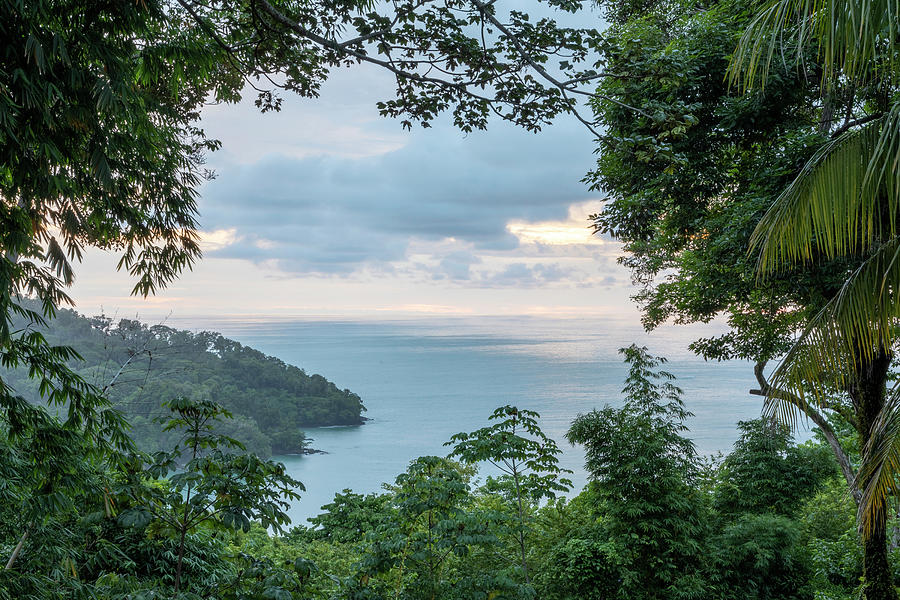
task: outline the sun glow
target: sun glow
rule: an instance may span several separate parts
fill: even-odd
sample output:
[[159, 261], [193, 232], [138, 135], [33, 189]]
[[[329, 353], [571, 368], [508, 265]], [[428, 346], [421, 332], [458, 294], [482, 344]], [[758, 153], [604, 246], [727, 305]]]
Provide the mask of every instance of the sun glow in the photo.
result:
[[210, 231], [200, 231], [200, 247], [204, 252], [208, 252], [222, 249], [234, 243], [237, 239], [237, 232], [235, 227], [228, 229], [221, 229]]
[[518, 238], [521, 243], [533, 243], [547, 245], [601, 245], [605, 243], [602, 239], [594, 235], [590, 226], [589, 215], [599, 212], [600, 208], [600, 202], [593, 201], [572, 205], [569, 209], [568, 220], [531, 222], [518, 220], [508, 222], [507, 230]]

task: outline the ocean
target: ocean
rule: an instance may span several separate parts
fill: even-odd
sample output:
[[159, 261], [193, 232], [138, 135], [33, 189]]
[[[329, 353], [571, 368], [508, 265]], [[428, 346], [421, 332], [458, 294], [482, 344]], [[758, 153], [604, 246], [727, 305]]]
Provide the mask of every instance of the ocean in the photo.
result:
[[[622, 320], [527, 317], [458, 317], [387, 320], [307, 320], [264, 322], [225, 320], [205, 321], [202, 325], [313, 373], [317, 373], [362, 396], [370, 421], [359, 427], [316, 428], [307, 430], [313, 446], [326, 454], [275, 457], [308, 489], [289, 511], [294, 524], [303, 523], [344, 488], [364, 493], [380, 490], [384, 482], [392, 482], [416, 456], [448, 453], [443, 444], [454, 433], [482, 428], [495, 407], [510, 404], [540, 412], [540, 426], [562, 448], [561, 464], [573, 472], [576, 493], [587, 481], [581, 448], [569, 445], [563, 438], [574, 416], [608, 404], [621, 405], [625, 368], [617, 349], [635, 343], [648, 347], [652, 354], [669, 358], [666, 369], [676, 375], [687, 408], [695, 415], [686, 423], [698, 451], [703, 454], [727, 453], [737, 438], [736, 423], [760, 416], [762, 398], [747, 394], [756, 384], [750, 363], [741, 361], [705, 362], [688, 351], [689, 341], [723, 331], [720, 325], [664, 327], [647, 335], [637, 323]], [[197, 323], [185, 321], [172, 324], [197, 329]], [[809, 431], [800, 431], [798, 438], [809, 438]]]

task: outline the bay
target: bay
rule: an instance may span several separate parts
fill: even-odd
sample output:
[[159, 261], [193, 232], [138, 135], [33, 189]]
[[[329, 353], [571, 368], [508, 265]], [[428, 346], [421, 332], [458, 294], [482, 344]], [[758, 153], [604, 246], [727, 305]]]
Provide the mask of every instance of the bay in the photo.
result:
[[[405, 469], [410, 460], [422, 455], [448, 453], [443, 443], [454, 433], [483, 427], [495, 407], [510, 404], [540, 412], [542, 429], [563, 449], [561, 464], [572, 471], [576, 492], [587, 482], [582, 450], [565, 442], [564, 436], [574, 416], [608, 404], [620, 406], [626, 369], [617, 350], [632, 343], [647, 346], [651, 353], [669, 358], [666, 369], [676, 375], [688, 409], [695, 415], [686, 424], [700, 454], [728, 452], [737, 437], [737, 421], [759, 417], [762, 399], [747, 392], [756, 385], [751, 364], [742, 361], [704, 362], [686, 348], [693, 339], [722, 332], [721, 326], [664, 327], [648, 334], [635, 322], [624, 319], [515, 317], [450, 317], [444, 318], [377, 320], [308, 319], [288, 321], [255, 321], [220, 319], [201, 324], [315, 374], [319, 374], [361, 395], [371, 420], [362, 426], [308, 429], [314, 447], [327, 454], [277, 457], [308, 489], [289, 511], [294, 524], [303, 523], [345, 487], [360, 493], [375, 492]], [[798, 437], [809, 437], [805, 430]]]

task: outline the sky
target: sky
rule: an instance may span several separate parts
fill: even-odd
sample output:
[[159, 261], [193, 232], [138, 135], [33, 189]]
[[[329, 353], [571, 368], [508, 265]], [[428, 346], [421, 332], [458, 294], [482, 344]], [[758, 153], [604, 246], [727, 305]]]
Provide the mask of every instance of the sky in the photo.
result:
[[133, 314], [152, 319], [164, 314], [267, 318], [316, 317], [389, 317], [411, 315], [637, 315], [628, 298], [633, 292], [627, 271], [617, 263], [621, 244], [590, 233], [588, 215], [599, 211], [604, 197], [580, 181], [596, 160], [591, 133], [573, 118], [564, 116], [536, 135], [495, 120], [487, 131], [463, 134], [441, 119], [430, 129], [403, 130], [399, 122], [379, 117], [375, 103], [391, 95], [392, 78], [374, 68], [358, 67], [333, 73], [318, 99], [286, 97], [281, 113], [259, 114], [250, 95], [242, 104], [209, 106], [202, 115], [207, 134], [222, 141], [223, 148], [208, 158], [217, 176], [200, 190], [199, 214], [204, 258], [165, 290], [147, 300], [128, 296], [133, 282], [115, 269], [116, 257], [96, 250], [86, 254], [72, 292], [81, 313]]

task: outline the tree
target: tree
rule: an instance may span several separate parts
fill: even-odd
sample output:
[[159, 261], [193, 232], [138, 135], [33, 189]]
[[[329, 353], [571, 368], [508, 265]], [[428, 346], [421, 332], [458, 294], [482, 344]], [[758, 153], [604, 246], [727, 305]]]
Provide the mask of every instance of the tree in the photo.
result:
[[824, 432], [850, 486], [856, 474], [827, 417], [829, 412], [850, 413], [846, 402], [835, 401], [817, 408], [770, 384], [765, 375], [766, 364], [789, 350], [794, 335], [838, 290], [847, 266], [842, 261], [790, 268], [758, 286], [755, 257], [747, 255], [750, 237], [758, 221], [822, 141], [833, 123], [823, 114], [814, 56], [809, 59], [807, 74], [776, 65], [767, 73], [766, 91], [742, 95], [727, 85], [728, 56], [751, 17], [749, 4], [740, 0], [721, 0], [698, 11], [692, 2], [651, 4], [633, 12], [616, 12], [603, 49], [607, 70], [621, 77], [603, 79], [600, 90], [655, 116], [650, 119], [624, 110], [617, 104], [600, 100], [594, 104], [598, 120], [608, 129], [598, 148], [598, 164], [585, 180], [608, 195], [603, 211], [593, 217], [595, 231], [622, 240], [626, 253], [620, 261], [628, 267], [640, 289], [634, 298], [642, 308], [645, 328], [652, 329], [670, 320], [680, 323], [705, 322], [724, 315], [731, 329], [726, 334], [697, 340], [690, 347], [705, 358], [717, 360], [739, 358], [753, 361], [759, 388], [751, 393], [762, 395], [777, 393], [798, 406]]
[[711, 581], [718, 586], [717, 597], [727, 600], [791, 600], [812, 599], [813, 595], [809, 585], [812, 573], [799, 541], [800, 535], [796, 524], [783, 516], [771, 514], [744, 515], [725, 527], [724, 531], [711, 541]]
[[291, 501], [301, 498], [296, 490], [304, 490], [302, 483], [285, 474], [283, 465], [260, 459], [254, 455], [225, 453], [222, 448], [240, 447], [240, 443], [214, 432], [214, 421], [231, 415], [220, 406], [210, 401], [192, 401], [185, 398], [176, 398], [166, 404], [175, 416], [164, 425], [166, 430], [176, 429], [183, 432], [183, 440], [170, 451], [156, 453], [153, 462], [146, 468], [146, 475], [155, 480], [164, 480], [161, 486], [145, 486], [137, 481], [131, 496], [135, 506], [121, 513], [117, 519], [122, 525], [145, 526], [155, 519], [161, 531], [170, 533], [177, 540], [174, 570], [174, 593], [180, 592], [186, 536], [199, 527], [250, 530], [251, 519], [279, 531], [289, 520], [285, 512]]
[[301, 535], [310, 539], [331, 541], [341, 543], [358, 543], [363, 541], [367, 533], [377, 528], [380, 523], [390, 518], [389, 505], [390, 497], [385, 494], [368, 494], [364, 496], [347, 489], [337, 493], [333, 501], [321, 507], [322, 512], [308, 520], [311, 524], [310, 528], [303, 531]]
[[[802, 174], [821, 162], [840, 139], [858, 139], [860, 146], [846, 146], [842, 156], [864, 163], [874, 150], [890, 154], [892, 145], [863, 141], [854, 131], [888, 121], [887, 105], [895, 91], [891, 33], [897, 25], [876, 14], [850, 36], [847, 23], [827, 25], [834, 16], [862, 15], [852, 2], [833, 12], [814, 3], [769, 2], [759, 14], [756, 4], [726, 0], [699, 9], [691, 2], [628, 4], [614, 11], [607, 51], [607, 70], [622, 76], [601, 81], [601, 92], [654, 114], [654, 118], [636, 117], [601, 99], [594, 102], [598, 117], [609, 129], [601, 142], [598, 166], [589, 181], [610, 193], [610, 201], [594, 221], [596, 229], [625, 241], [627, 264], [642, 287], [638, 296], [648, 328], [671, 319], [685, 324], [725, 315], [732, 330], [719, 337], [697, 340], [691, 348], [709, 359], [744, 358], [754, 361], [759, 388], [750, 392], [768, 398], [768, 406], [791, 418], [798, 412], [824, 431], [852, 495], [859, 501], [871, 477], [858, 474], [833, 424], [836, 418], [851, 425], [866, 443], [878, 414], [890, 357], [876, 353], [841, 376], [834, 367], [854, 363], [851, 352], [836, 353], [829, 350], [853, 345], [852, 337], [820, 344], [821, 335], [811, 333], [793, 355], [806, 357], [806, 376], [766, 378], [766, 363], [790, 351], [795, 337], [808, 330], [829, 333], [829, 326], [815, 327], [843, 297], [848, 276], [870, 272], [863, 245], [836, 241], [843, 226], [879, 247], [887, 240], [865, 232], [893, 226], [890, 210], [835, 209], [824, 198], [865, 180], [872, 185], [888, 177], [882, 168], [866, 179], [867, 167], [823, 169], [818, 183]], [[799, 219], [787, 220], [767, 238], [765, 223], [754, 237], [761, 247], [772, 241], [771, 254], [761, 260], [766, 276], [757, 276], [758, 254], [747, 252], [758, 223], [796, 213], [780, 200], [803, 190], [817, 199]], [[896, 287], [891, 284], [860, 291], [853, 299], [870, 317]], [[880, 540], [869, 544], [870, 577], [888, 589], [883, 533]], [[873, 47], [885, 52], [874, 58], [847, 58], [853, 70], [885, 75], [879, 81], [840, 75], [847, 46], [859, 43], [858, 56], [868, 56]], [[875, 31], [890, 42], [858, 42], [859, 34]], [[835, 31], [841, 40], [819, 44], [818, 36]], [[880, 317], [866, 321], [877, 331], [889, 331]], [[752, 86], [729, 85], [729, 72]], [[885, 3], [864, 10], [888, 10]], [[813, 230], [816, 219], [829, 225]], [[822, 191], [840, 178], [827, 194]]]
[[[832, 10], [814, 3], [781, 0], [765, 5], [740, 39], [732, 64], [732, 77], [746, 87], [761, 87], [776, 52], [784, 53], [799, 71], [804, 61], [794, 48], [812, 47], [822, 70], [821, 86], [827, 99], [841, 93], [847, 97], [843, 122], [817, 150], [758, 224], [752, 242], [760, 252], [759, 270], [763, 278], [792, 265], [840, 259], [850, 262], [838, 290], [808, 324], [776, 372], [774, 379], [804, 401], [819, 405], [828, 401], [828, 391], [837, 387], [850, 397], [863, 449], [857, 480], [861, 495], [859, 522], [863, 533], [865, 592], [867, 598], [897, 598], [886, 557], [888, 505], [900, 475], [897, 400], [885, 390], [894, 350], [894, 331], [900, 311], [897, 223], [900, 175], [896, 167], [900, 152], [900, 77], [896, 57], [900, 48], [897, 6], [890, 2], [870, 4], [850, 3]], [[770, 397], [769, 410], [787, 412], [779, 396]]]
[[498, 517], [472, 508], [469, 486], [459, 466], [442, 457], [424, 456], [412, 461], [407, 471], [397, 477], [391, 517], [383, 520], [370, 535], [360, 574], [356, 579], [354, 597], [372, 597], [363, 594], [372, 591], [376, 582], [372, 576], [382, 575], [383, 579], [378, 583], [384, 590], [384, 595], [398, 599], [424, 599], [488, 597], [524, 597], [513, 580], [504, 574], [484, 572], [474, 560], [471, 564], [465, 560], [474, 549], [493, 547], [499, 541], [493, 531]]
[[[64, 428], [84, 438], [88, 448], [108, 451], [110, 461], [131, 451], [124, 421], [98, 389], [88, 384], [65, 365], [78, 355], [69, 348], [51, 346], [36, 328], [45, 325], [60, 303], [68, 301], [64, 288], [75, 278], [71, 262], [80, 258], [85, 245], [121, 250], [122, 266], [138, 279], [137, 289], [146, 293], [165, 283], [199, 254], [195, 231], [195, 188], [202, 176], [200, 150], [213, 147], [195, 126], [197, 105], [206, 97], [215, 74], [206, 82], [179, 73], [182, 60], [195, 62], [198, 73], [209, 70], [218, 55], [198, 42], [188, 46], [159, 27], [165, 16], [159, 3], [4, 2], [0, 62], [0, 270], [0, 363], [7, 368], [23, 367], [38, 382], [43, 400], [60, 406]], [[0, 381], [0, 409], [8, 423], [22, 422], [21, 406], [7, 381]], [[26, 293], [35, 296], [41, 305], [35, 310], [19, 300]], [[77, 486], [55, 490], [62, 497], [77, 495]], [[50, 454], [34, 457], [38, 463], [53, 460]], [[13, 326], [13, 317], [20, 317], [25, 325]]]
[[823, 455], [820, 445], [799, 447], [793, 444], [789, 426], [770, 418], [738, 422], [741, 435], [720, 467], [713, 505], [719, 513], [733, 515], [743, 513], [770, 513], [792, 516], [826, 479], [832, 475], [833, 463], [828, 455]]
[[700, 570], [703, 561], [706, 532], [703, 501], [695, 484], [699, 474], [698, 458], [692, 442], [681, 435], [685, 430], [684, 421], [690, 414], [684, 409], [680, 390], [671, 382], [673, 375], [656, 369], [666, 361], [648, 354], [647, 349], [634, 346], [620, 350], [630, 367], [624, 390], [625, 402], [621, 409], [607, 407], [577, 417], [566, 436], [570, 443], [584, 444], [587, 470], [596, 483], [593, 489], [597, 497], [601, 548], [592, 551], [602, 556], [600, 573], [611, 572], [603, 586], [615, 597], [624, 599], [702, 597], [705, 583]]
[[570, 480], [559, 476], [570, 471], [559, 467], [557, 455], [561, 453], [556, 443], [545, 435], [537, 423], [539, 413], [510, 406], [496, 408], [489, 419], [497, 423], [470, 433], [460, 433], [453, 435], [445, 445], [454, 445], [449, 458], [459, 458], [466, 464], [490, 463], [503, 473], [502, 478], [512, 485], [512, 501], [515, 506], [517, 524], [514, 528], [514, 536], [518, 545], [520, 565], [526, 583], [531, 584], [526, 548], [530, 520], [528, 513], [529, 504], [555, 498], [557, 493], [568, 491], [572, 485]]
[[109, 466], [100, 450], [91, 447], [85, 438], [39, 408], [30, 405], [19, 397], [19, 405], [13, 413], [21, 419], [15, 422], [2, 421], [0, 432], [0, 520], [0, 538], [11, 542], [4, 545], [4, 555], [0, 564], [0, 598], [39, 597], [48, 589], [71, 590], [76, 587], [60, 565], [71, 567], [79, 560], [78, 549], [83, 530], [79, 517], [86, 509], [108, 514], [111, 508], [105, 488], [109, 481], [103, 470]]

